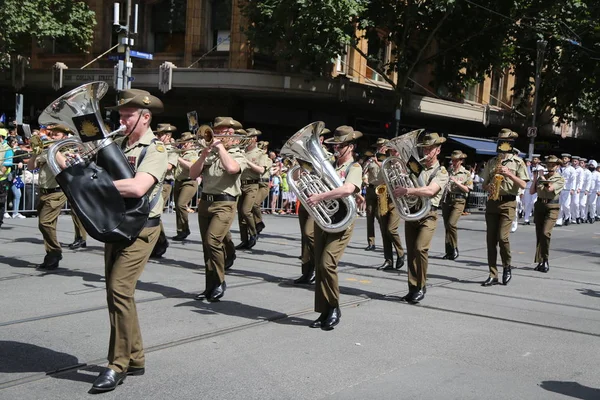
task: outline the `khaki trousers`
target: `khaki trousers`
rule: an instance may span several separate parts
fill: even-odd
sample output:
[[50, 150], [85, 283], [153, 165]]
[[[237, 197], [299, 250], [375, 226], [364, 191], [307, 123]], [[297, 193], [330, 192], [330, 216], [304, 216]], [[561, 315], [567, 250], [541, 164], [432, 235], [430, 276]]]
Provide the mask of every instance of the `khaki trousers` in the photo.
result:
[[72, 211], [70, 212], [74, 226], [75, 240], [76, 240], [80, 238], [84, 240], [87, 240], [87, 233], [84, 228], [80, 220], [76, 214]]
[[170, 196], [173, 188], [171, 182], [164, 182], [162, 188], [162, 197], [164, 201], [163, 209], [167, 207], [170, 200]]
[[38, 218], [38, 227], [43, 236], [46, 253], [61, 254], [62, 252], [61, 246], [58, 240], [56, 230], [57, 221], [61, 211], [65, 204], [67, 199], [63, 191], [45, 194], [41, 194], [37, 208]]
[[202, 242], [205, 265], [205, 272], [206, 290], [211, 290], [225, 281], [225, 269], [224, 271], [226, 257], [231, 256], [235, 251], [231, 238], [230, 230], [235, 214], [236, 202], [232, 201], [219, 201], [211, 202], [200, 200], [198, 208], [198, 219]]
[[104, 252], [105, 264], [105, 276], [108, 308], [111, 328], [108, 355], [109, 367], [119, 373], [126, 371], [130, 367], [144, 367], [145, 359], [142, 339], [134, 296], [137, 282], [158, 239], [160, 228], [157, 226], [143, 229], [137, 239], [132, 244], [106, 243]]
[[428, 252], [437, 224], [437, 212], [431, 210], [428, 215], [417, 221], [405, 221], [405, 234], [407, 249], [408, 275], [408, 283], [409, 291], [412, 292], [423, 289], [426, 285], [428, 265]]
[[457, 224], [464, 210], [466, 203], [466, 199], [455, 199], [442, 203], [442, 213], [445, 230], [445, 236], [446, 252], [448, 253], [449, 248], [452, 249], [458, 248]]
[[396, 209], [394, 204], [392, 201], [388, 201], [388, 211], [386, 215], [381, 215], [377, 206], [376, 211], [376, 217], [378, 221], [383, 242], [384, 257], [387, 260], [393, 261], [393, 253], [392, 248], [394, 248], [397, 257], [402, 258], [405, 254], [398, 231], [400, 223], [400, 216]]
[[301, 238], [302, 275], [309, 275], [315, 270], [314, 257], [314, 220], [310, 215], [303, 205], [300, 205], [298, 212], [298, 217], [300, 226]]
[[259, 182], [258, 185], [259, 186], [257, 195], [256, 196], [254, 205], [252, 210], [254, 217], [255, 226], [260, 223], [262, 223], [262, 215], [261, 208], [264, 201], [269, 195], [269, 182]]
[[323, 231], [317, 224], [314, 224], [315, 269], [316, 274], [315, 299], [315, 311], [321, 313], [327, 312], [330, 308], [339, 307], [339, 288], [337, 268], [339, 262], [351, 238], [354, 226], [354, 222], [349, 228], [341, 232], [331, 233]]
[[534, 205], [534, 217], [536, 229], [536, 252], [534, 261], [538, 263], [549, 260], [549, 253], [552, 231], [557, 219], [560, 211], [560, 204], [552, 204], [542, 203], [540, 198]]
[[175, 179], [174, 190], [174, 197], [176, 217], [177, 232], [190, 232], [187, 207], [191, 200], [197, 195], [198, 189], [198, 184], [196, 180], [179, 181]]
[[375, 188], [370, 185], [366, 187], [366, 193], [365, 197], [366, 207], [367, 229], [367, 240], [369, 246], [375, 245], [375, 227], [374, 222], [378, 214], [377, 195], [375, 191]]
[[253, 184], [241, 184], [241, 191], [242, 193], [237, 203], [238, 220], [240, 231], [241, 242], [247, 242], [250, 236], [255, 237], [257, 233], [253, 209], [255, 205], [257, 195], [259, 190], [257, 182]]
[[500, 201], [488, 200], [486, 207], [486, 214], [485, 214], [487, 230], [487, 252], [490, 275], [493, 279], [498, 277], [497, 260], [497, 245], [499, 248], [503, 267], [511, 266], [511, 257], [509, 237], [512, 223], [515, 217], [516, 201]]

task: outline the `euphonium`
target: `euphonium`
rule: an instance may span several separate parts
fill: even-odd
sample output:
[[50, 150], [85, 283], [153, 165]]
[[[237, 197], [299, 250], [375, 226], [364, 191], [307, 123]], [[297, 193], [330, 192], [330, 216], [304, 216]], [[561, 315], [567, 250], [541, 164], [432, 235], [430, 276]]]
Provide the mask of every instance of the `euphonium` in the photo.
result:
[[357, 214], [357, 207], [353, 195], [338, 199], [320, 202], [314, 208], [309, 206], [306, 201], [310, 195], [327, 192], [344, 184], [340, 179], [319, 142], [319, 135], [325, 125], [322, 121], [310, 123], [292, 136], [281, 149], [281, 155], [295, 159], [297, 163], [288, 172], [287, 178], [289, 186], [314, 220], [325, 232], [341, 232], [348, 228], [354, 220]]
[[395, 197], [393, 194], [396, 187], [404, 187], [409, 188], [422, 187], [426, 186], [421, 174], [417, 175], [409, 169], [408, 164], [414, 162], [419, 163], [421, 160], [417, 150], [417, 140], [423, 129], [409, 132], [401, 136], [389, 140], [387, 146], [397, 151], [398, 156], [389, 157], [383, 162], [382, 167], [383, 175], [388, 191], [392, 194], [392, 198], [401, 218], [407, 221], [416, 221], [421, 219], [429, 212], [431, 205], [430, 199], [426, 197], [410, 196]]
[[[489, 185], [489, 189], [488, 200], [499, 200], [500, 194], [500, 187], [505, 178], [500, 174], [495, 174], [492, 180]], [[496, 163], [494, 170], [495, 170], [502, 165], [502, 160], [499, 153]]]
[[375, 188], [375, 191], [377, 195], [377, 200], [378, 208], [380, 216], [386, 216], [389, 210], [388, 208], [387, 187], [385, 184], [381, 184]]

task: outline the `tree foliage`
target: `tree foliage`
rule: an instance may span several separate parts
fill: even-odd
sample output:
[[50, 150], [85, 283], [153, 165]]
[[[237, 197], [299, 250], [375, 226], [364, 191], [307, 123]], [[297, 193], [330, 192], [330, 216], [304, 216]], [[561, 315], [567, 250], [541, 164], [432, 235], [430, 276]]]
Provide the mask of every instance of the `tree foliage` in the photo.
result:
[[54, 39], [66, 44], [79, 51], [84, 51], [91, 46], [93, 37], [93, 29], [96, 23], [95, 14], [83, 1], [63, 0], [2, 0], [0, 4], [0, 19], [2, 23], [2, 29], [0, 29], [0, 68], [7, 66], [10, 61], [10, 57], [16, 55], [29, 56], [33, 40], [37, 41], [38, 45], [44, 46], [48, 39]]

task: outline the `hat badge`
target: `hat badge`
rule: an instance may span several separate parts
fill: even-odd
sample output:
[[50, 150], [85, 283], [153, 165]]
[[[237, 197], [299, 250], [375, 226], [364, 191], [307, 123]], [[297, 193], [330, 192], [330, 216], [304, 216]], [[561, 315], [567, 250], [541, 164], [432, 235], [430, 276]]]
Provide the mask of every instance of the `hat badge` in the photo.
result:
[[142, 100], [143, 104], [146, 105], [150, 105], [151, 101], [149, 97], [147, 96], [145, 96]]
[[123, 98], [119, 100], [119, 105], [121, 105], [125, 103], [125, 99]]

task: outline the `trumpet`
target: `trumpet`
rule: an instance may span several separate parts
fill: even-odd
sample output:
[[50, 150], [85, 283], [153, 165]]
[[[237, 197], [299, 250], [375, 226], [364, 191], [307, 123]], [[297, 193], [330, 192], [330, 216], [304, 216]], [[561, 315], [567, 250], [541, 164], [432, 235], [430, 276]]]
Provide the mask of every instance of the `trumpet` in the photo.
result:
[[[207, 147], [211, 146], [215, 138], [220, 139], [239, 139], [239, 143], [234, 146], [243, 147], [247, 144], [247, 136], [242, 134], [221, 134], [217, 135], [209, 125], [201, 125], [198, 129], [197, 133], [198, 139], [198, 149], [203, 149]], [[229, 147], [234, 147], [230, 145]]]
[[[56, 140], [52, 141], [44, 141], [38, 136], [32, 136], [30, 140], [30, 145], [33, 151], [26, 153], [10, 157], [8, 157], [13, 159], [22, 158], [27, 158], [33, 156], [33, 155], [38, 156], [42, 154], [49, 147], [53, 144], [57, 142]], [[0, 161], [4, 161], [4, 159], [0, 159]]]

